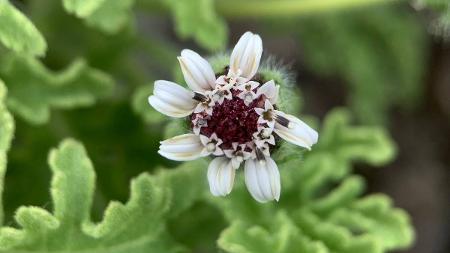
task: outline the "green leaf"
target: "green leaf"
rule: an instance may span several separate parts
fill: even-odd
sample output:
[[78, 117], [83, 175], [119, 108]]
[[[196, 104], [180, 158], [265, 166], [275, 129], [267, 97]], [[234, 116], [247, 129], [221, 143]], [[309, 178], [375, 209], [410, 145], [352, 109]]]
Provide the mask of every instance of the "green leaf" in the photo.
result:
[[46, 41], [30, 20], [7, 1], [3, 0], [0, 3], [0, 40], [4, 46], [18, 53], [35, 56], [42, 56], [45, 54], [47, 47]]
[[151, 124], [156, 124], [161, 123], [167, 121], [167, 117], [159, 112], [149, 105], [148, 98], [153, 92], [153, 84], [149, 84], [144, 86], [139, 86], [135, 91], [132, 98], [132, 107], [135, 113], [141, 116], [144, 122]]
[[131, 9], [134, 3], [134, 0], [123, 0], [119, 1], [115, 0], [90, 0], [86, 1], [82, 0], [65, 0], [63, 1], [65, 9], [70, 13], [73, 13], [80, 18], [84, 18], [89, 25], [96, 27], [104, 31], [104, 32], [113, 34], [117, 32], [129, 22], [131, 18]]
[[384, 128], [373, 126], [352, 126], [351, 121], [350, 112], [344, 109], [335, 109], [327, 115], [322, 128], [318, 144], [314, 147], [313, 151], [305, 154], [307, 160], [304, 171], [314, 170], [312, 167], [320, 165], [323, 169], [329, 170], [335, 178], [339, 178], [347, 174], [350, 170], [352, 161], [361, 161], [369, 164], [373, 166], [381, 166], [391, 161], [396, 156], [396, 147]]
[[63, 5], [65, 9], [69, 12], [74, 14], [80, 17], [87, 17], [89, 16], [107, 0], [63, 0]]
[[215, 51], [224, 49], [227, 42], [227, 27], [225, 22], [222, 18], [218, 16], [214, 8], [214, 0], [163, 0], [172, 13], [174, 19], [176, 31], [179, 36], [184, 39], [192, 38], [201, 46], [211, 51]]
[[102, 4], [88, 17], [87, 16], [86, 22], [90, 25], [98, 28], [107, 33], [112, 34], [116, 33], [127, 24], [131, 21], [132, 17], [131, 9], [134, 3], [134, 0], [119, 0], [121, 1], [113, 0], [104, 0]]
[[114, 83], [110, 76], [100, 71], [89, 67], [84, 60], [77, 60], [64, 70], [59, 72], [54, 72], [49, 70], [41, 63], [35, 59], [18, 57], [10, 55], [10, 57], [3, 60], [0, 66], [0, 75], [7, 83], [10, 92], [7, 101], [7, 105], [12, 111], [33, 124], [42, 124], [48, 121], [50, 116], [50, 108], [57, 109], [68, 109], [81, 106], [88, 106], [94, 104], [98, 99], [109, 95], [112, 91]]
[[227, 229], [222, 232], [218, 241], [219, 247], [227, 252], [234, 253], [254, 253], [258, 252], [265, 253], [289, 253], [293, 252], [316, 253], [327, 253], [329, 252], [320, 241], [314, 241], [305, 236], [303, 233], [285, 213], [278, 211], [273, 220], [272, 226], [269, 229], [259, 225], [251, 225], [248, 223], [238, 220], [234, 221]]
[[206, 165], [199, 163], [186, 163], [181, 169], [170, 171], [166, 170], [154, 177], [144, 173], [132, 181], [130, 200], [125, 204], [114, 201], [110, 203], [106, 210], [102, 221], [96, 224], [91, 221], [89, 216], [93, 197], [95, 182], [95, 173], [91, 162], [82, 145], [73, 140], [66, 140], [56, 149], [52, 150], [49, 156], [49, 162], [53, 175], [51, 187], [51, 194], [53, 202], [53, 213], [38, 207], [20, 207], [15, 216], [15, 220], [21, 228], [3, 227], [0, 231], [0, 249], [13, 253], [22, 251], [37, 252], [48, 251], [71, 252], [77, 251], [90, 252], [177, 252], [184, 251], [183, 247], [176, 244], [164, 228], [167, 217], [174, 217], [191, 206], [194, 201], [201, 197], [205, 185], [201, 184], [194, 185]]
[[428, 45], [425, 30], [416, 17], [407, 10], [395, 5], [387, 7], [371, 8], [370, 10], [346, 11], [302, 19], [295, 23], [305, 55], [305, 61], [313, 71], [323, 75], [340, 75], [348, 83], [350, 92], [348, 100], [351, 107], [361, 121], [365, 123], [377, 124], [386, 122], [388, 110], [396, 106], [406, 109], [410, 109], [420, 104], [423, 92], [424, 64], [427, 58], [426, 49]]
[[[13, 137], [15, 126], [13, 118], [6, 108], [4, 101], [6, 97], [7, 90], [2, 80], [0, 80], [0, 196], [2, 195], [4, 188], [4, 178], [6, 170], [7, 159], [6, 155], [10, 147], [11, 142]], [[3, 204], [0, 200], [0, 225], [3, 224], [4, 215], [3, 212]]]
[[414, 239], [414, 232], [411, 228], [409, 216], [402, 209], [393, 208], [390, 198], [384, 195], [377, 194], [375, 195], [371, 195], [353, 202], [348, 207], [336, 209], [330, 214], [329, 219], [332, 223], [348, 227], [351, 230], [360, 233], [369, 233], [376, 238], [384, 250], [389, 250], [405, 248], [411, 245]]

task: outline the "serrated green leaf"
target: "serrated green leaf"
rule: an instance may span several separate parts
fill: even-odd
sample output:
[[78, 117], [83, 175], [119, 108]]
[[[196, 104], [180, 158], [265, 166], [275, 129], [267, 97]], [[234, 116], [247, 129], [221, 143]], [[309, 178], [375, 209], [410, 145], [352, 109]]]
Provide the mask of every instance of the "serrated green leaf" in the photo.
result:
[[97, 99], [104, 97], [112, 92], [114, 83], [110, 76], [96, 69], [89, 67], [84, 60], [77, 60], [64, 70], [60, 72], [54, 72], [47, 69], [43, 64], [36, 60], [31, 58], [24, 58], [11, 55], [0, 63], [0, 75], [7, 83], [9, 90], [9, 95], [6, 102], [8, 106], [12, 111], [31, 123], [36, 124], [42, 124], [48, 121], [50, 116], [50, 108], [59, 109], [68, 109], [81, 106], [88, 106], [94, 104]]
[[42, 56], [45, 54], [47, 47], [46, 41], [30, 20], [7, 1], [0, 1], [0, 40], [7, 48], [19, 53], [35, 56]]
[[51, 194], [53, 202], [53, 213], [38, 207], [20, 207], [14, 218], [21, 229], [6, 227], [0, 228], [0, 250], [6, 250], [11, 253], [24, 251], [33, 252], [45, 252], [49, 251], [68, 252], [106, 252], [110, 253], [143, 252], [186, 252], [185, 248], [177, 244], [166, 230], [165, 225], [167, 218], [176, 216], [188, 208], [198, 199], [202, 196], [202, 192], [205, 188], [203, 184], [196, 184], [198, 177], [204, 170], [205, 164], [201, 162], [186, 163], [177, 170], [170, 171], [164, 170], [156, 176], [151, 176], [146, 173], [142, 174], [132, 181], [130, 199], [126, 204], [114, 201], [109, 204], [100, 223], [93, 223], [89, 217], [94, 191], [95, 172], [83, 146], [74, 140], [66, 140], [56, 149], [52, 150], [49, 156], [49, 163], [53, 173], [51, 188]]
[[[6, 108], [5, 104], [4, 104], [6, 96], [7, 90], [2, 80], [0, 78], [0, 195], [1, 197], [4, 189], [4, 178], [6, 171], [7, 157], [6, 155], [9, 149], [14, 133], [15, 126], [13, 118]], [[2, 225], [4, 219], [3, 206], [3, 202], [0, 198], [0, 225]]]
[[319, 241], [314, 241], [307, 237], [303, 233], [284, 212], [278, 212], [274, 218], [273, 226], [269, 228], [257, 225], [251, 225], [248, 223], [238, 220], [233, 222], [230, 227], [223, 231], [218, 241], [219, 247], [227, 252], [236, 253], [265, 253], [289, 253], [293, 252], [316, 253], [327, 253], [329, 252], [325, 246]]
[[218, 16], [214, 8], [214, 0], [164, 0], [164, 2], [170, 10], [174, 19], [176, 31], [179, 36], [184, 39], [192, 38], [203, 47], [211, 51], [215, 51], [224, 49], [227, 42], [227, 27], [225, 22], [222, 18]]
[[399, 249], [407, 247], [411, 244], [414, 239], [414, 231], [411, 226], [409, 216], [402, 210], [393, 207], [390, 199], [386, 196], [379, 194], [377, 195], [371, 195], [353, 202], [352, 204], [345, 208], [337, 208], [330, 216], [330, 221], [335, 224], [346, 226], [350, 229], [359, 233], [369, 233], [378, 240], [383, 250], [388, 250]]
[[86, 1], [82, 0], [63, 0], [64, 6], [67, 11], [76, 15], [81, 18], [84, 18], [87, 24], [100, 29], [107, 33], [113, 34], [119, 31], [131, 18], [131, 9], [134, 3], [134, 0], [90, 0]]
[[329, 169], [331, 174], [336, 178], [340, 178], [348, 173], [351, 166], [351, 162], [358, 161], [362, 161], [374, 166], [380, 166], [389, 162], [395, 157], [396, 151], [396, 146], [389, 137], [385, 129], [381, 127], [376, 127], [352, 126], [351, 121], [350, 112], [344, 109], [335, 109], [327, 115], [323, 125], [318, 143], [312, 151], [305, 154], [307, 160], [304, 171], [312, 170], [318, 166]]

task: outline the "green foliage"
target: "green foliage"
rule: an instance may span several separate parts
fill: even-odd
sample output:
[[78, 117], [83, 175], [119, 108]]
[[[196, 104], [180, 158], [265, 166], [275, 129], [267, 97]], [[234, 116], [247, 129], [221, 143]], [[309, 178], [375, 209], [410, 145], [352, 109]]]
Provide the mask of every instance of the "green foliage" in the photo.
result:
[[0, 0], [0, 40], [4, 46], [16, 52], [34, 56], [43, 56], [45, 53], [47, 48], [46, 41], [34, 25], [30, 22], [31, 21], [6, 0]]
[[427, 59], [424, 50], [427, 45], [425, 30], [411, 13], [393, 6], [384, 8], [373, 8], [368, 10], [346, 11], [301, 19], [298, 23], [300, 41], [305, 53], [305, 60], [311, 70], [321, 74], [330, 75], [338, 74], [343, 77], [348, 84], [350, 92], [348, 101], [360, 121], [367, 123], [386, 123], [388, 110], [394, 106], [400, 106], [404, 108], [411, 108], [421, 102], [424, 63]]
[[[2, 80], [0, 80], [0, 196], [3, 192], [4, 188], [4, 178], [6, 170], [7, 159], [6, 155], [10, 147], [10, 144], [13, 137], [14, 129], [14, 121], [12, 117], [6, 108], [4, 102], [6, 95], [6, 88]], [[3, 210], [3, 204], [0, 200], [0, 224], [3, 224], [4, 217]]]
[[446, 0], [417, 0], [416, 5], [419, 7], [427, 7], [431, 9], [436, 12], [438, 17], [433, 21], [432, 26], [432, 31], [437, 34], [442, 36], [447, 39], [450, 38], [450, 3]]
[[[210, 198], [211, 202], [217, 205], [231, 224], [221, 235], [218, 242], [219, 247], [228, 252], [237, 253], [270, 252], [358, 252], [379, 253], [410, 246], [414, 237], [408, 215], [403, 211], [393, 207], [388, 196], [377, 194], [359, 198], [364, 190], [364, 179], [350, 174], [350, 162], [356, 160], [374, 165], [381, 165], [392, 159], [394, 147], [385, 133], [374, 127], [354, 127], [348, 125], [348, 111], [338, 110], [328, 116], [324, 125], [318, 147], [293, 162], [291, 157], [288, 162], [278, 162], [281, 172], [283, 190], [279, 204], [252, 204], [244, 187], [239, 185], [229, 198], [220, 200]], [[348, 134], [354, 132], [355, 137]], [[298, 162], [303, 159], [304, 163]], [[336, 188], [331, 186], [337, 184]]]
[[217, 15], [214, 6], [214, 0], [162, 0], [170, 10], [174, 19], [176, 31], [179, 36], [184, 39], [192, 38], [203, 47], [211, 51], [223, 50], [227, 42], [227, 27], [223, 19]]
[[79, 17], [84, 18], [89, 25], [100, 29], [107, 33], [116, 33], [128, 23], [131, 19], [131, 9], [134, 3], [134, 0], [123, 0], [119, 1], [115, 0], [91, 0], [87, 1], [73, 0], [63, 0], [64, 7], [68, 12], [73, 13]]
[[101, 222], [96, 224], [90, 221], [89, 215], [93, 196], [95, 181], [95, 175], [92, 164], [87, 155], [82, 145], [72, 140], [66, 140], [56, 149], [51, 152], [49, 158], [49, 163], [53, 173], [51, 188], [51, 194], [53, 202], [53, 213], [49, 212], [44, 209], [35, 207], [20, 207], [15, 216], [15, 220], [22, 228], [3, 227], [0, 231], [0, 249], [10, 252], [22, 251], [35, 252], [57, 251], [62, 252], [72, 252], [76, 251], [91, 252], [178, 252], [183, 249], [171, 240], [165, 228], [165, 222], [167, 218], [175, 215], [187, 208], [198, 198], [205, 185], [196, 182], [202, 171], [204, 164], [200, 162], [187, 164], [175, 172], [164, 171], [153, 177], [144, 173], [132, 181], [130, 199], [125, 205], [115, 201], [110, 203]]
[[1, 61], [0, 68], [0, 76], [4, 79], [8, 86], [9, 90], [9, 95], [7, 99], [7, 104], [10, 109], [31, 123], [40, 124], [47, 122], [50, 116], [50, 108], [66, 109], [81, 106], [86, 106], [94, 104], [97, 99], [105, 96], [111, 93], [114, 84], [112, 79], [106, 74], [100, 71], [87, 66], [86, 62], [82, 60], [77, 60], [64, 70], [60, 72], [54, 72], [49, 70], [41, 63], [36, 59], [20, 57], [10, 55]]
[[153, 93], [153, 83], [148, 85], [144, 85], [137, 88], [133, 95], [132, 103], [132, 107], [135, 113], [142, 116], [144, 122], [151, 124], [161, 123], [167, 120], [166, 116], [160, 113], [153, 108], [149, 106], [148, 99], [149, 95]]

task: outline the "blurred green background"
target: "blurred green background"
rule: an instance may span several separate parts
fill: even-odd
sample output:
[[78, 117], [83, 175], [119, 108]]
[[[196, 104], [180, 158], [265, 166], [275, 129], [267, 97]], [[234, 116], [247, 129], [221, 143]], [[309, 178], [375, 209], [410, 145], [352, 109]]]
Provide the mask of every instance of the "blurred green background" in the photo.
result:
[[[3, 197], [5, 225], [18, 227], [13, 217], [19, 206], [38, 206], [51, 211], [52, 204], [49, 188], [52, 175], [47, 164], [48, 152], [69, 136], [83, 143], [95, 167], [96, 187], [91, 215], [94, 222], [101, 222], [104, 210], [112, 199], [126, 203], [130, 193], [130, 180], [143, 172], [153, 173], [164, 166], [166, 170], [176, 170], [177, 165], [156, 154], [160, 141], [178, 126], [148, 106], [147, 98], [152, 92], [153, 81], [158, 79], [181, 80], [176, 57], [184, 47], [209, 56], [228, 51], [247, 29], [262, 36], [264, 46], [264, 58], [272, 56], [291, 73], [301, 98], [296, 110], [310, 116], [318, 128], [333, 109], [346, 107], [354, 125], [376, 128], [389, 134], [396, 145], [396, 158], [385, 158], [386, 162], [355, 161], [352, 174], [361, 176], [367, 181], [366, 193], [380, 192], [390, 196], [397, 206], [408, 212], [416, 232], [416, 242], [410, 246], [386, 248], [389, 252], [442, 253], [450, 251], [450, 42], [450, 2], [446, 0], [397, 1], [393, 0], [326, 0], [322, 1], [300, 0], [248, 0], [124, 0], [72, 1], [68, 0], [0, 1], [0, 78], [7, 86], [6, 108], [14, 115], [16, 128], [8, 158]], [[192, 218], [168, 221], [167, 226], [174, 239], [194, 252], [216, 252], [215, 242], [226, 225], [227, 213], [221, 218], [213, 217], [222, 204], [213, 204], [221, 199], [192, 203], [186, 214]], [[293, 201], [280, 204], [286, 210], [299, 204]], [[28, 19], [17, 18], [16, 11], [24, 14]], [[222, 245], [221, 250], [240, 253], [228, 248]], [[353, 128], [348, 130], [347, 135], [359, 132]], [[301, 170], [302, 160], [294, 168]], [[203, 182], [207, 176], [196, 179]], [[193, 233], [198, 239], [190, 239]]]

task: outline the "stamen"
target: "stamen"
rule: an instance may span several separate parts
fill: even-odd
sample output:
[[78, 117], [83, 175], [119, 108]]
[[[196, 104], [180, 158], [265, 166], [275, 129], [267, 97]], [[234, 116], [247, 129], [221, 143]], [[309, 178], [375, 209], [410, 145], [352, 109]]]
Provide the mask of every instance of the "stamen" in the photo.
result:
[[282, 116], [278, 115], [276, 115], [276, 119], [275, 117], [276, 122], [283, 126], [287, 128], [292, 128], [292, 125], [291, 125], [289, 120], [286, 118]]
[[202, 127], [202, 126], [206, 126], [207, 124], [207, 120], [206, 120], [202, 118], [200, 118], [199, 120], [198, 118], [197, 125], [197, 126]]
[[194, 94], [193, 99], [198, 101], [201, 102], [206, 102], [208, 99], [208, 97], [200, 93], [194, 92]]
[[261, 161], [265, 161], [265, 157], [262, 151], [258, 148], [257, 147], [255, 151], [257, 159], [261, 162]]

